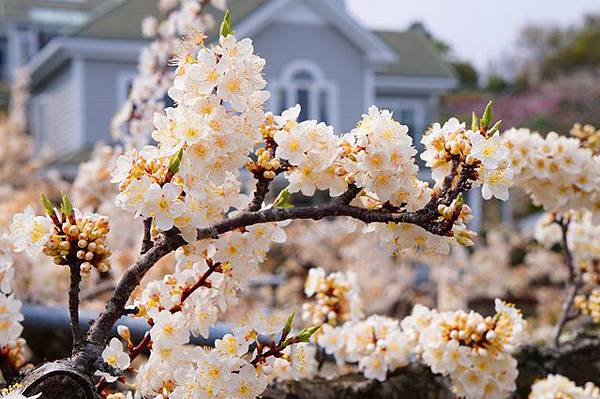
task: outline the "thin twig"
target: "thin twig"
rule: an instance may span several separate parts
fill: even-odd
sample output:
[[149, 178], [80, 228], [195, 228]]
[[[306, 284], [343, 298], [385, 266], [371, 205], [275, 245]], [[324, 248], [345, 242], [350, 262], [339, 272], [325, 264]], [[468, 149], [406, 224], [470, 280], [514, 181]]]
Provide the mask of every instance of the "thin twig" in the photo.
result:
[[69, 304], [70, 321], [73, 341], [73, 350], [77, 349], [81, 346], [83, 338], [80, 326], [79, 315], [79, 298], [81, 278], [81, 273], [79, 264], [77, 262], [69, 263], [70, 273]]
[[567, 296], [563, 304], [561, 315], [556, 325], [553, 337], [553, 345], [557, 348], [560, 344], [560, 337], [567, 322], [572, 319], [569, 315], [573, 305], [576, 296], [581, 286], [581, 281], [576, 269], [574, 259], [569, 247], [567, 238], [570, 221], [565, 216], [555, 218], [555, 222], [561, 227], [561, 241], [565, 257], [565, 262], [568, 268], [569, 275], [567, 281]]

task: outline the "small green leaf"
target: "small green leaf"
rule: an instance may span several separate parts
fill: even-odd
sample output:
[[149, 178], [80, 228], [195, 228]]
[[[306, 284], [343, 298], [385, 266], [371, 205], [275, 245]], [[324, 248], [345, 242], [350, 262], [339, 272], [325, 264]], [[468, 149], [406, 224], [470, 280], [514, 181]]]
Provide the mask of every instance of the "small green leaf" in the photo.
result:
[[169, 168], [169, 172], [173, 175], [175, 175], [179, 170], [183, 154], [183, 148], [181, 148], [178, 152], [178, 153], [173, 156], [170, 161]]
[[227, 9], [220, 27], [220, 35], [224, 37], [234, 33], [231, 28], [231, 22], [229, 9]]
[[502, 120], [500, 120], [496, 122], [488, 132], [489, 137], [490, 136], [494, 134], [494, 133], [500, 129], [502, 122]]
[[494, 101], [490, 100], [487, 105], [481, 118], [481, 127], [485, 129], [489, 128], [493, 120], [493, 114], [492, 110], [493, 102]]
[[456, 201], [456, 209], [462, 209], [463, 204], [464, 206], [465, 201], [462, 193], [459, 193], [455, 201]]
[[276, 208], [293, 208], [294, 206], [291, 201], [291, 195], [287, 187], [280, 192], [274, 202], [273, 207]]
[[61, 191], [61, 195], [62, 199], [61, 209], [60, 209], [63, 214], [68, 217], [72, 214], [73, 210], [73, 206], [68, 196], [65, 192]]
[[44, 207], [45, 211], [48, 216], [52, 216], [54, 213], [54, 208], [53, 204], [49, 201], [47, 197], [42, 192], [41, 197], [42, 203]]
[[309, 342], [310, 338], [321, 328], [321, 325], [317, 325], [319, 326], [315, 326], [304, 329], [298, 333], [296, 337], [299, 342]]
[[289, 315], [289, 316], [286, 321], [286, 323], [283, 329], [283, 335], [286, 336], [290, 333], [292, 326], [293, 320], [295, 316], [295, 311]]
[[479, 120], [475, 112], [472, 112], [472, 120], [471, 129], [474, 133], [475, 132], [479, 130]]

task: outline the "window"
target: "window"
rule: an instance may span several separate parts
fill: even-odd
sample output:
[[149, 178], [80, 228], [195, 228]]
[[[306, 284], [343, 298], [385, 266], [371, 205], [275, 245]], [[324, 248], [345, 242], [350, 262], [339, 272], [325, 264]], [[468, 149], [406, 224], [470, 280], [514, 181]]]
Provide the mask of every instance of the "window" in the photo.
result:
[[7, 80], [7, 72], [8, 68], [7, 63], [7, 42], [5, 38], [0, 38], [0, 80], [5, 81], [3, 80]]
[[117, 109], [119, 109], [122, 105], [126, 103], [129, 97], [136, 74], [135, 72], [131, 71], [122, 71], [118, 73], [117, 80], [117, 86], [116, 90], [117, 96]]
[[51, 117], [49, 97], [45, 94], [41, 94], [34, 99], [34, 126], [36, 139], [39, 149], [44, 148], [49, 142], [49, 136]]
[[311, 61], [295, 60], [290, 63], [283, 71], [280, 79], [272, 82], [271, 91], [273, 95], [271, 106], [274, 112], [279, 113], [297, 104], [301, 106], [299, 121], [303, 121], [312, 119], [332, 125], [336, 123], [337, 104], [335, 99], [336, 93], [336, 86], [327, 79], [319, 67]]

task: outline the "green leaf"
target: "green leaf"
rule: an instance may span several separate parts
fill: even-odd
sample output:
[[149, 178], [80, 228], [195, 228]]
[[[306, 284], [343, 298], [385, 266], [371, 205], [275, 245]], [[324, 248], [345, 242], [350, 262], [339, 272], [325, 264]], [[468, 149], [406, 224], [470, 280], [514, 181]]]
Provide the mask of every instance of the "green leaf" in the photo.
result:
[[169, 168], [169, 172], [173, 175], [177, 173], [179, 171], [182, 158], [183, 154], [183, 148], [181, 148], [178, 153], [173, 156], [170, 161]]
[[493, 100], [490, 100], [487, 105], [481, 118], [481, 127], [487, 129], [491, 124], [493, 120], [493, 111], [492, 113]]
[[456, 209], [461, 209], [465, 202], [464, 197], [462, 193], [459, 193], [459, 194], [456, 199]]
[[231, 28], [231, 22], [229, 9], [227, 9], [220, 27], [220, 35], [224, 37], [234, 33]]
[[496, 122], [488, 132], [489, 137], [490, 136], [494, 134], [494, 133], [500, 129], [502, 122], [502, 120], [500, 120]]
[[289, 315], [289, 316], [286, 321], [286, 323], [283, 329], [283, 335], [286, 336], [290, 333], [292, 326], [293, 320], [295, 316], [295, 311]]
[[303, 329], [304, 330], [300, 331], [296, 337], [299, 342], [309, 342], [310, 338], [321, 328], [321, 325], [317, 325], [319, 326], [315, 326]]
[[45, 211], [48, 216], [52, 216], [54, 213], [54, 207], [53, 205], [43, 193], [42, 192], [41, 197], [42, 203], [45, 209]]
[[472, 112], [472, 120], [471, 129], [474, 133], [475, 132], [479, 130], [479, 120], [475, 112]]
[[61, 191], [61, 195], [62, 199], [61, 209], [60, 209], [63, 214], [68, 217], [72, 214], [73, 210], [73, 206], [68, 196], [65, 192]]
[[280, 192], [274, 202], [273, 207], [276, 208], [293, 208], [294, 206], [291, 201], [291, 195], [289, 192], [288, 187], [286, 187]]

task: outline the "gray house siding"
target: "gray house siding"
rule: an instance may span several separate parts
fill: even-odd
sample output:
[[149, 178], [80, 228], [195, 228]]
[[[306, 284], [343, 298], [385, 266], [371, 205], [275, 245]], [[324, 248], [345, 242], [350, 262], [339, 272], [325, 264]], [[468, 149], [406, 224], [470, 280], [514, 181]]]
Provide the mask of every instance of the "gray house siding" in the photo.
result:
[[289, 64], [295, 61], [308, 61], [317, 65], [323, 73], [325, 78], [333, 84], [336, 98], [335, 109], [331, 111], [336, 115], [336, 131], [347, 131], [352, 129], [365, 111], [366, 81], [365, 72], [367, 68], [366, 61], [364, 54], [336, 29], [330, 26], [324, 26], [276, 23], [268, 27], [253, 37], [256, 52], [267, 61], [266, 71], [267, 79], [271, 82], [276, 82]]
[[53, 78], [33, 89], [30, 112], [30, 119], [32, 123], [32, 130], [38, 149], [48, 148], [57, 154], [63, 154], [77, 149], [80, 145], [77, 129], [77, 114], [75, 82], [73, 78], [73, 63], [68, 63], [55, 72]]
[[86, 60], [84, 64], [83, 87], [85, 102], [84, 109], [85, 115], [83, 141], [84, 147], [93, 145], [98, 142], [110, 143], [111, 139], [110, 132], [110, 124], [113, 117], [120, 106], [121, 97], [127, 93], [127, 78], [136, 73], [136, 64], [124, 62], [109, 62], [93, 60]]

